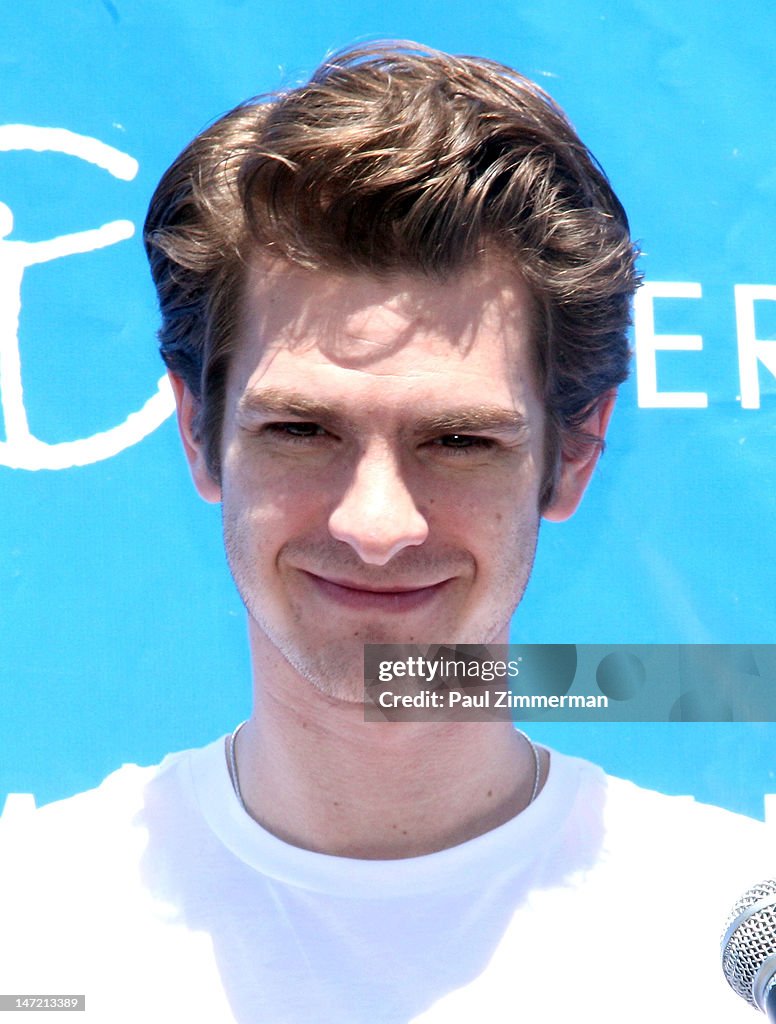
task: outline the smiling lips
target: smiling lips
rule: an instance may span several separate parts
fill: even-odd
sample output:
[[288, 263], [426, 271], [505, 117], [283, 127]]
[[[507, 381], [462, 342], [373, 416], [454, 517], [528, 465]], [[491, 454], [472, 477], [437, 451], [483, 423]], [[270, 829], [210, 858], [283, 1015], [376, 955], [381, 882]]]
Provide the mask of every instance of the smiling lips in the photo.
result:
[[451, 580], [445, 579], [436, 583], [419, 586], [403, 586], [395, 585], [389, 588], [380, 588], [354, 581], [325, 578], [306, 571], [305, 574], [324, 597], [329, 598], [344, 607], [359, 610], [373, 610], [389, 612], [408, 612], [431, 601]]

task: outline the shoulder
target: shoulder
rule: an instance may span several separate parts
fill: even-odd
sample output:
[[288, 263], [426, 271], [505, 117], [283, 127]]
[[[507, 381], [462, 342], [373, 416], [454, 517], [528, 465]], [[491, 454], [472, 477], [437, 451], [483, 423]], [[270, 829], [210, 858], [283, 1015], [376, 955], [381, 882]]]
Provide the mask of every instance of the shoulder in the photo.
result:
[[765, 878], [771, 877], [776, 869], [776, 836], [774, 830], [761, 821], [698, 801], [690, 796], [671, 796], [642, 787], [630, 781], [604, 775], [605, 796], [603, 813], [604, 857], [613, 865], [626, 865], [631, 884], [659, 885], [667, 897], [686, 907], [702, 903], [720, 917], [718, 927], [732, 905], [746, 889]]
[[[183, 751], [153, 766], [123, 765], [93, 789], [47, 805], [0, 826], [0, 958], [5, 976], [15, 979], [15, 991], [34, 990], [44, 975], [50, 991], [87, 991], [92, 999], [109, 998], [126, 980], [127, 965], [143, 963], [145, 972], [162, 974], [171, 964], [165, 929], [173, 914], [167, 892], [149, 883], [155, 879], [154, 832], [159, 822], [168, 822], [173, 841], [180, 835], [180, 820], [174, 810], [191, 806], [189, 776], [198, 751]], [[189, 954], [191, 948], [185, 944], [181, 958]]]
[[686, 902], [704, 889], [717, 897], [716, 906], [724, 913], [746, 888], [776, 872], [776, 836], [773, 829], [761, 821], [695, 800], [692, 796], [670, 796], [611, 775], [587, 761], [551, 751], [551, 768], [574, 795], [572, 808], [564, 823], [564, 847], [586, 845], [587, 855], [584, 862], [590, 870], [589, 880], [632, 890], [659, 884], [664, 893]]
[[645, 833], [668, 829], [676, 830], [676, 834], [688, 838], [692, 835], [700, 842], [712, 838], [724, 847], [735, 846], [747, 839], [768, 844], [772, 838], [772, 832], [763, 822], [716, 806], [700, 802], [691, 796], [673, 796], [643, 787], [631, 781], [604, 774], [606, 790], [606, 824], [615, 833], [622, 832], [626, 835], [643, 837]]
[[190, 759], [197, 751], [187, 750], [168, 755], [159, 764], [148, 766], [125, 764], [108, 775], [97, 787], [45, 805], [7, 821], [0, 820], [0, 866], [6, 879], [28, 877], [36, 873], [36, 867], [44, 877], [62, 876], [72, 872], [74, 877], [94, 870], [99, 875], [101, 865], [110, 863], [115, 868], [117, 864], [134, 860], [144, 845], [149, 805], [162, 798], [170, 800], [186, 786], [184, 782]]
[[689, 795], [670, 795], [643, 786], [633, 781], [609, 774], [599, 766], [589, 761], [552, 750], [551, 755], [551, 771], [559, 775], [565, 788], [577, 787], [577, 800], [596, 807], [606, 830], [612, 837], [642, 839], [645, 833], [658, 829], [676, 828], [680, 833], [699, 831], [704, 835], [714, 835], [724, 841], [734, 841], [749, 836], [758, 841], [767, 842], [776, 835], [764, 822], [717, 806], [701, 802]]

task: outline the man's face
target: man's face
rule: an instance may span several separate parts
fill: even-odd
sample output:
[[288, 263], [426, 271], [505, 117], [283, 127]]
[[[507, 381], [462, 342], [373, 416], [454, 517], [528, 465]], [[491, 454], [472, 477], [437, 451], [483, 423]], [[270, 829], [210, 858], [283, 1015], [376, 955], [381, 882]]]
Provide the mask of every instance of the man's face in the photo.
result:
[[221, 492], [227, 553], [234, 578], [249, 613], [254, 643], [272, 645], [304, 677], [326, 694], [356, 701], [363, 692], [363, 643], [465, 643], [506, 642], [509, 619], [527, 584], [537, 539], [544, 444], [544, 418], [532, 355], [531, 297], [515, 272], [491, 263], [442, 284], [411, 276], [383, 278], [304, 271], [275, 263], [251, 270], [229, 379], [223, 432]]

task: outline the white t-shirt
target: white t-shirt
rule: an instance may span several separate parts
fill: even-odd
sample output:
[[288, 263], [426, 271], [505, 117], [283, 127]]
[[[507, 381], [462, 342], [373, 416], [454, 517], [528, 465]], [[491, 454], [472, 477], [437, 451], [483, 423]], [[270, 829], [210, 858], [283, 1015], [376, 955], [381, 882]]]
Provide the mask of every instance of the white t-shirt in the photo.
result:
[[333, 857], [292, 847], [265, 831], [241, 810], [230, 784], [222, 739], [202, 749], [170, 755], [157, 768], [122, 767], [97, 789], [40, 809], [27, 827], [0, 829], [0, 993], [86, 994], [85, 1021], [229, 1024], [446, 1024], [450, 1022], [551, 1024], [590, 1020], [599, 1024], [755, 1021], [754, 1013], [728, 989], [719, 966], [718, 938], [729, 907], [748, 886], [771, 871], [766, 828], [760, 823], [682, 798], [669, 798], [610, 777], [589, 763], [553, 752], [548, 781], [535, 803], [504, 826], [436, 855], [382, 862]]

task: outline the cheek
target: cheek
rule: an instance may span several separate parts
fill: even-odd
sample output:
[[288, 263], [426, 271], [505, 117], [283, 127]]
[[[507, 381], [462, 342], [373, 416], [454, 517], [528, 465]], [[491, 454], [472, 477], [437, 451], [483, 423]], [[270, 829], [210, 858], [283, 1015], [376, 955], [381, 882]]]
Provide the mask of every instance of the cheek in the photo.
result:
[[223, 490], [225, 503], [257, 519], [295, 518], [319, 506], [326, 497], [326, 488], [330, 486], [331, 475], [317, 471], [302, 460], [273, 457], [251, 447], [234, 442], [226, 450], [223, 463]]
[[538, 487], [535, 480], [518, 479], [511, 487], [500, 486], [484, 491], [466, 508], [461, 509], [460, 515], [463, 526], [462, 536], [475, 560], [480, 591], [495, 602], [516, 605], [524, 589], [533, 564], [540, 522]]
[[438, 490], [428, 504], [429, 514], [437, 524], [445, 523], [456, 528], [465, 537], [495, 540], [522, 534], [527, 524], [530, 530], [539, 516], [539, 488], [537, 475], [529, 471], [509, 472], [494, 471], [472, 482], [464, 480], [442, 492]]

